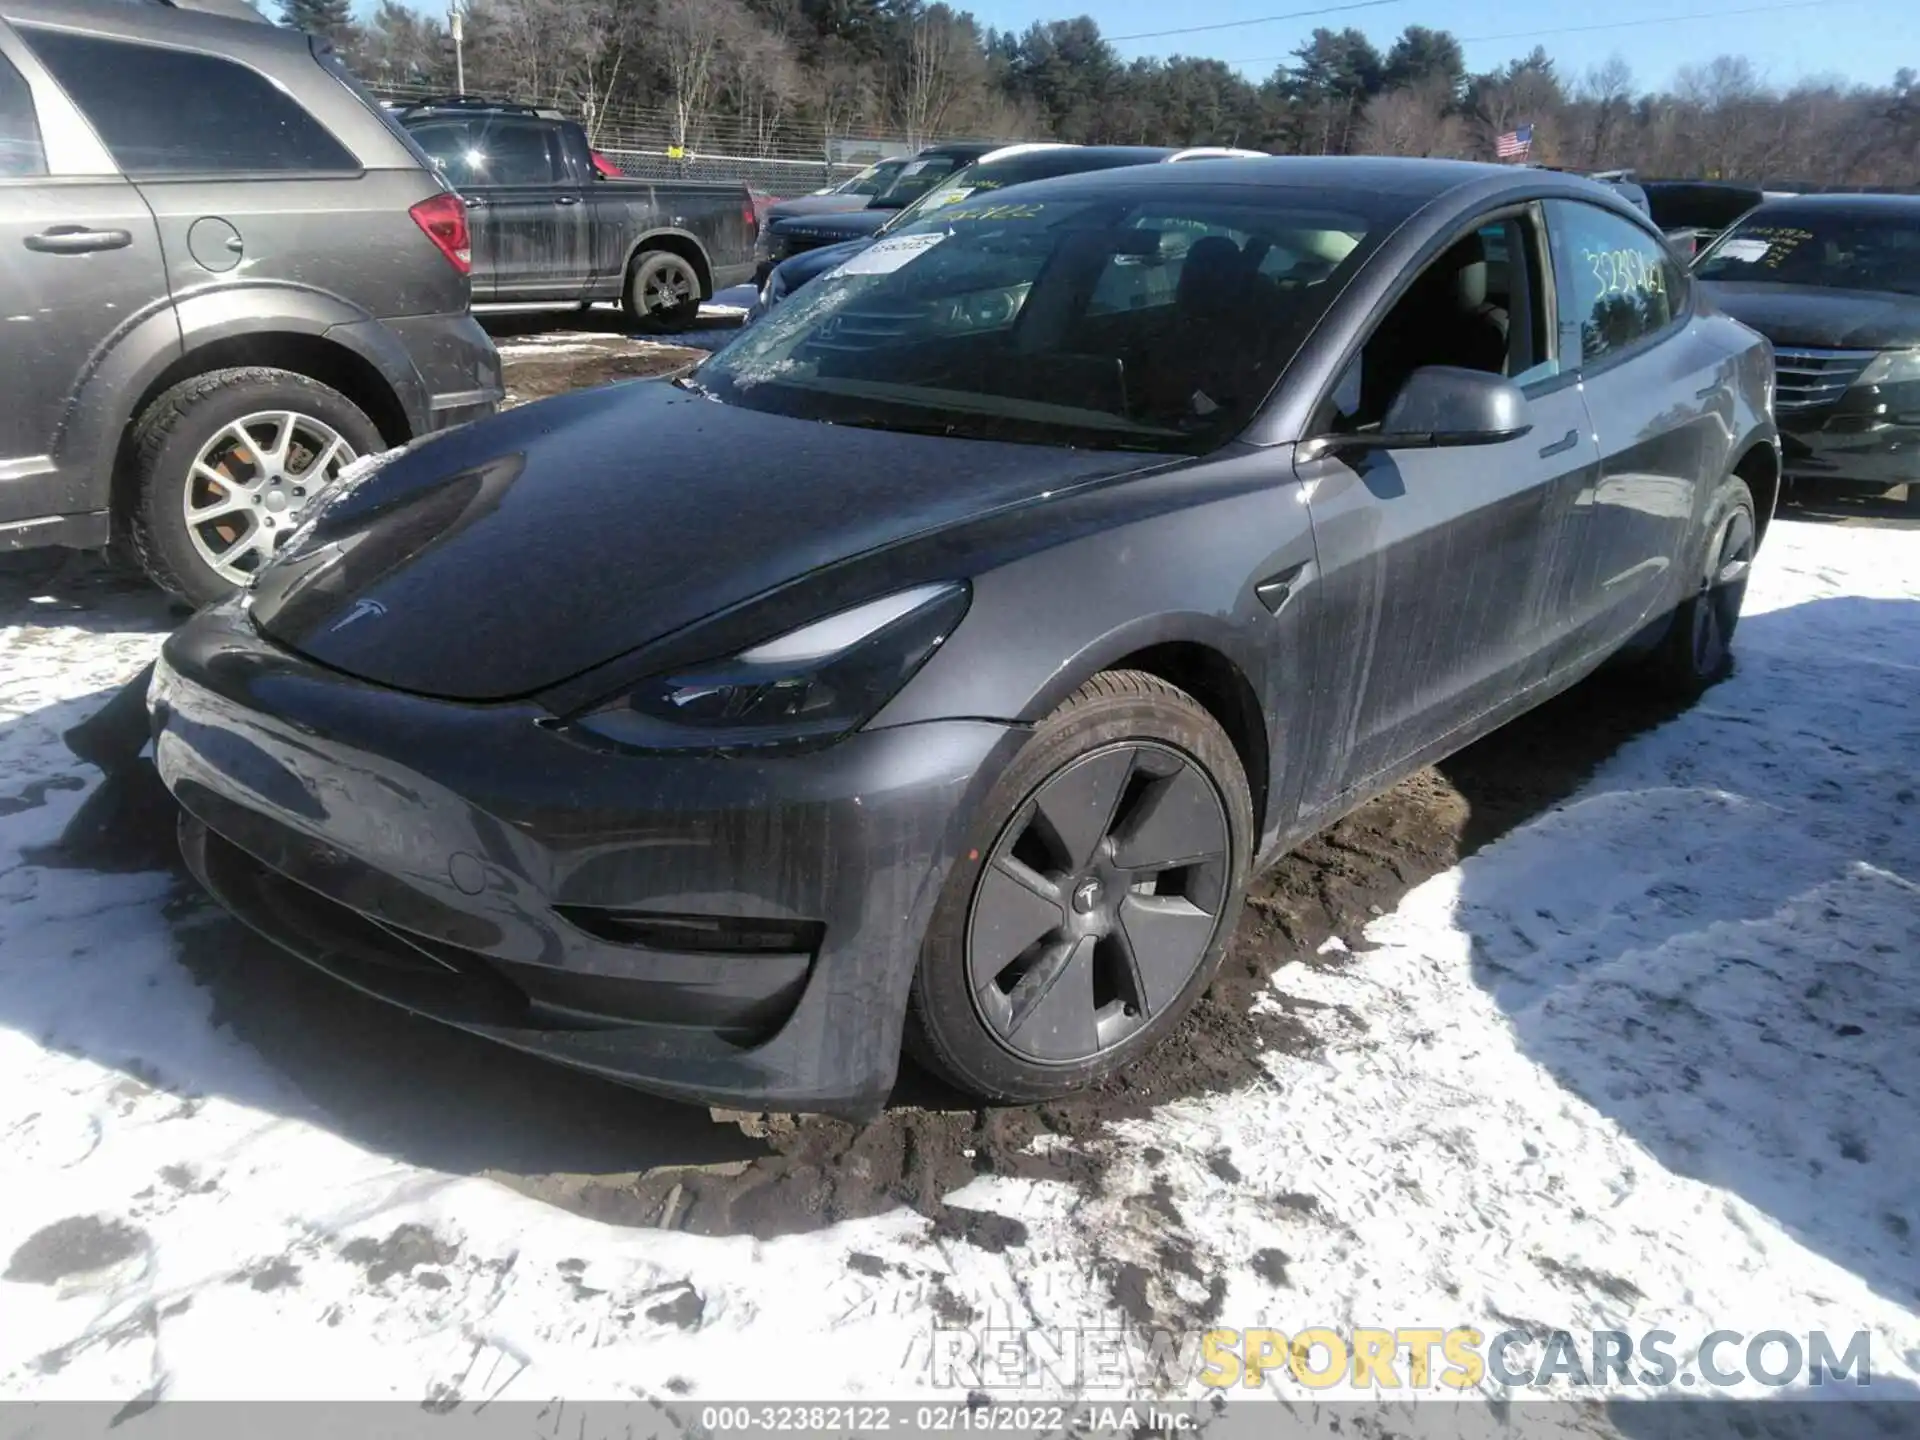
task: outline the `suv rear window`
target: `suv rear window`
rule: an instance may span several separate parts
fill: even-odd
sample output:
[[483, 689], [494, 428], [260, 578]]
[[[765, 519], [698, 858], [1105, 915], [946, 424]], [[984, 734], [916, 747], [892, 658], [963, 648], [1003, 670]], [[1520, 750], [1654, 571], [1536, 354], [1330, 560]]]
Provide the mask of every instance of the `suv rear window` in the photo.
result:
[[135, 178], [180, 175], [358, 172], [361, 166], [339, 141], [272, 81], [247, 66], [209, 54], [67, 32], [22, 27], [23, 37], [86, 116], [122, 171]]

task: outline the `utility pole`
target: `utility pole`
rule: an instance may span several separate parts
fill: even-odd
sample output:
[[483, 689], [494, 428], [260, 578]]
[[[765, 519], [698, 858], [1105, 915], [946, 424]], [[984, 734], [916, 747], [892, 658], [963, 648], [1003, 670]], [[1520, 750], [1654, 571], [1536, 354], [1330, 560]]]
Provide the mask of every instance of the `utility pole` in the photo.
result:
[[456, 66], [456, 93], [465, 95], [463, 40], [463, 7], [462, 0], [449, 0], [449, 31], [454, 46]]

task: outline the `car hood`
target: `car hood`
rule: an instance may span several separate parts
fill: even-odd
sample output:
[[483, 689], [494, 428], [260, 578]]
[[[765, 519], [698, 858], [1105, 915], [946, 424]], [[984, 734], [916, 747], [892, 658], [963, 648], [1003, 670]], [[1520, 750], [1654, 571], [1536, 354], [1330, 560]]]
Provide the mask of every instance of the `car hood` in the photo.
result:
[[262, 633], [338, 671], [411, 692], [471, 702], [532, 694], [823, 566], [1089, 481], [1162, 463], [1165, 457], [946, 438], [831, 425], [723, 405], [663, 381], [642, 380], [573, 393], [509, 411], [422, 443], [336, 491], [254, 583], [248, 607]]
[[771, 227], [776, 235], [821, 243], [836, 243], [870, 235], [900, 212], [894, 208], [872, 209], [868, 208], [845, 213], [792, 217], [774, 223]]
[[781, 220], [803, 217], [817, 217], [861, 210], [870, 202], [871, 196], [862, 195], [830, 194], [804, 196], [783, 200], [769, 206], [765, 217], [766, 223], [771, 224]]
[[1920, 346], [1920, 296], [1782, 284], [1704, 281], [1700, 282], [1720, 309], [1768, 338], [1777, 347], [1856, 349], [1888, 349]]
[[871, 236], [803, 252], [780, 263], [775, 269], [789, 293], [866, 250], [875, 242]]

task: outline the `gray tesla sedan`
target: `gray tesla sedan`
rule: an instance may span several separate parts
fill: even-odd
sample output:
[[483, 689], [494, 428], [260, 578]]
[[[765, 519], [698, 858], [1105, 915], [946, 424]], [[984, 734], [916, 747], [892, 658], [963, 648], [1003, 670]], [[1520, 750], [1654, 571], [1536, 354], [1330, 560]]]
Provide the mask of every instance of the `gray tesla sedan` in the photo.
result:
[[1603, 185], [1539, 170], [1377, 159], [1271, 159], [1128, 168], [1013, 187], [940, 210], [862, 252], [684, 377], [575, 392], [439, 436], [335, 487], [244, 595], [204, 611], [169, 640], [150, 687], [158, 768], [180, 803], [188, 863], [234, 913], [315, 966], [423, 1015], [664, 1094], [725, 1104], [872, 1115], [893, 1085], [903, 1043], [974, 1094], [1013, 1102], [1069, 1092], [1123, 1066], [1171, 1032], [1214, 974], [1252, 871], [1414, 769], [1459, 748], [1618, 656], [1637, 659], [1644, 682], [1695, 693], [1720, 676], [1781, 474], [1766, 342], [1709, 306], [1646, 218]]

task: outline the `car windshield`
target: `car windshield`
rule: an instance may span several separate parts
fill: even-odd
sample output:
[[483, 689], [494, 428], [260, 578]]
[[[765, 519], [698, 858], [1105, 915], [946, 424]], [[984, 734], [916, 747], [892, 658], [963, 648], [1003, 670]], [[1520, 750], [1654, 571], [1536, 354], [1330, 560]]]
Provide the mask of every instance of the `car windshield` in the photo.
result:
[[1188, 453], [1210, 450], [1242, 430], [1307, 332], [1367, 250], [1368, 221], [1237, 186], [1128, 197], [1049, 187], [1015, 189], [942, 207], [866, 249], [739, 336], [682, 383], [721, 402], [832, 423], [980, 438]]
[[1695, 265], [1695, 275], [1704, 280], [1774, 283], [1920, 295], [1920, 226], [1912, 213], [1879, 215], [1799, 209], [1768, 210], [1763, 207], [1729, 230]]
[[863, 170], [836, 187], [838, 193], [867, 196], [877, 195], [887, 185], [900, 167], [898, 163], [880, 162]]
[[960, 168], [960, 160], [952, 156], [931, 156], [915, 159], [904, 165], [885, 187], [870, 201], [870, 209], [901, 209], [919, 198], [930, 188]]
[[1071, 173], [1087, 167], [1086, 150], [1076, 146], [1060, 146], [994, 162], [976, 162], [936, 184], [882, 225], [875, 235], [883, 236], [895, 233], [933, 211], [987, 191]]

